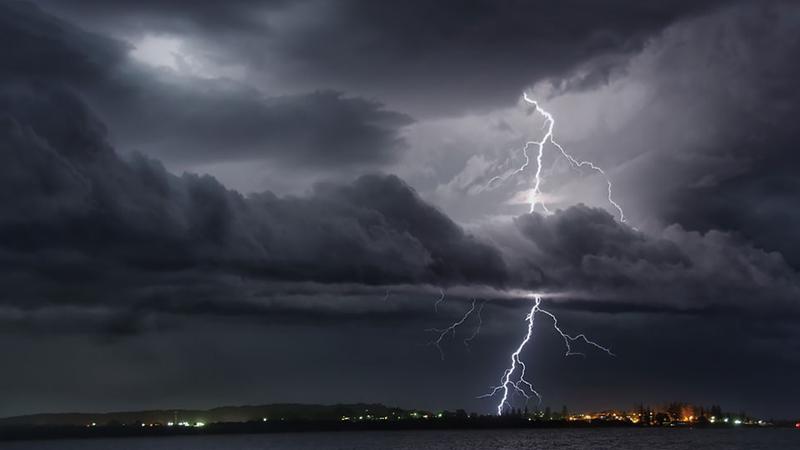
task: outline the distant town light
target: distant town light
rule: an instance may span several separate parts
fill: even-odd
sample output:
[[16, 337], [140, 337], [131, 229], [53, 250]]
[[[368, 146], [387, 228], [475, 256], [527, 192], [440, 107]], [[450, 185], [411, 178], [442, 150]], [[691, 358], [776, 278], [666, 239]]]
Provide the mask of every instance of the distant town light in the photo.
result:
[[196, 422], [195, 425], [195, 427], [204, 427], [205, 425], [205, 423], [203, 422]]

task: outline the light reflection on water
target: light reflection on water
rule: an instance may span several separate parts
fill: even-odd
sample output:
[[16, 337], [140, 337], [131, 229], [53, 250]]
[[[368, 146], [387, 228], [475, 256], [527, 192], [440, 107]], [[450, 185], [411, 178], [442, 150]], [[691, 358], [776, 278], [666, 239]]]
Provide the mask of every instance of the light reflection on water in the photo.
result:
[[542, 429], [526, 430], [390, 431], [319, 433], [291, 433], [244, 435], [222, 435], [144, 438], [132, 438], [6, 442], [0, 442], [0, 448], [12, 450], [250, 450], [328, 449], [367, 450], [385, 449], [389, 450], [536, 449], [725, 449], [777, 449], [800, 448], [800, 430], [786, 429], [627, 429]]

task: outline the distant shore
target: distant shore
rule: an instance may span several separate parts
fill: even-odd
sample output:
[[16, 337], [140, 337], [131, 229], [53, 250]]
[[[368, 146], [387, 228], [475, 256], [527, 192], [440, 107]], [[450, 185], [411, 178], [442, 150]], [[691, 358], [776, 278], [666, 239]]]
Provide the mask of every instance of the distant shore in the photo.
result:
[[[620, 422], [598, 421], [540, 421], [514, 417], [481, 416], [468, 418], [449, 418], [434, 420], [409, 420], [353, 422], [337, 420], [302, 420], [259, 422], [213, 423], [198, 427], [140, 426], [118, 425], [94, 426], [29, 426], [21, 425], [0, 427], [0, 440], [28, 440], [73, 438], [77, 439], [107, 437], [144, 437], [200, 435], [274, 433], [297, 432], [332, 432], [410, 430], [448, 430], [566, 428], [642, 428], [642, 425]], [[740, 425], [716, 424], [673, 426], [661, 426], [656, 428], [694, 428], [715, 429], [781, 427], [792, 427], [791, 422], [766, 425]]]

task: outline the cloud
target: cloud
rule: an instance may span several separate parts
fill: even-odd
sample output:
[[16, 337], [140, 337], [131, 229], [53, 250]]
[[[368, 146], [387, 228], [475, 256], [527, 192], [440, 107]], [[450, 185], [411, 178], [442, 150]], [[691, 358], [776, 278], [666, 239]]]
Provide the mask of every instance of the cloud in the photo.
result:
[[[790, 205], [799, 194], [796, 176], [800, 163], [793, 149], [799, 136], [793, 124], [800, 104], [796, 88], [797, 54], [798, 7], [789, 1], [739, 5], [678, 23], [658, 34], [608, 85], [582, 92], [566, 91], [555, 94], [546, 105], [560, 119], [558, 133], [576, 154], [589, 156], [613, 174], [617, 197], [634, 224], [652, 224], [654, 231], [677, 222], [685, 228], [702, 232], [722, 230], [741, 235], [756, 246], [781, 253], [793, 267], [798, 268], [800, 249], [791, 233], [800, 219]], [[583, 198], [603, 200], [596, 185], [580, 186], [581, 182], [560, 182], [551, 178], [556, 189], [578, 194]]]
[[[150, 86], [151, 92], [143, 99], [134, 98], [118, 111], [107, 105], [103, 107], [115, 125], [111, 128], [126, 147], [142, 149], [170, 163], [191, 164], [244, 161], [266, 161], [300, 171], [329, 170], [352, 167], [376, 168], [397, 161], [406, 144], [397, 132], [412, 121], [408, 116], [386, 110], [375, 102], [345, 96], [339, 92], [323, 91], [306, 94], [266, 98], [256, 92], [234, 86], [226, 86], [225, 82], [197, 81], [197, 86]], [[147, 111], [153, 107], [151, 96], [163, 98], [163, 104], [157, 114], [147, 116]], [[120, 101], [114, 98], [100, 101]]]
[[[765, 2], [736, 4], [678, 22], [653, 35], [642, 48], [603, 83], [580, 90], [570, 87], [574, 81], [554, 79], [532, 84], [528, 90], [556, 119], [555, 137], [577, 158], [594, 162], [608, 173], [614, 184], [614, 196], [632, 223], [648, 232], [656, 233], [675, 222], [690, 230], [702, 232], [717, 230], [738, 234], [758, 248], [780, 252], [795, 269], [800, 261], [800, 246], [792, 234], [800, 219], [793, 205], [800, 194], [796, 174], [800, 168], [794, 145], [799, 137], [794, 124], [799, 102], [796, 88], [798, 8], [793, 2]], [[512, 209], [503, 203], [530, 188], [530, 173], [523, 173], [488, 188], [488, 180], [523, 165], [521, 150], [525, 140], [541, 136], [541, 117], [525, 115], [519, 106], [434, 121], [427, 120], [411, 126], [409, 161], [424, 160], [422, 169], [409, 162], [403, 169], [402, 176], [450, 215], [463, 223], [477, 222], [503, 214], [521, 214], [525, 205]], [[544, 154], [545, 193], [552, 196], [551, 208], [565, 208], [578, 202], [610, 209], [601, 177], [588, 170], [576, 171], [550, 147]], [[493, 126], [501, 121], [508, 125], [506, 133]]]
[[[77, 97], [59, 88], [23, 89], [18, 86], [0, 95], [2, 211], [9, 212], [0, 216], [0, 264], [3, 268], [4, 306], [14, 308], [88, 307], [88, 317], [77, 315], [79, 323], [95, 324], [105, 318], [117, 330], [136, 330], [153, 325], [147, 314], [205, 314], [240, 315], [244, 312], [286, 311], [306, 308], [306, 303], [276, 305], [266, 301], [270, 283], [316, 283], [315, 295], [324, 295], [338, 285], [476, 286], [567, 293], [567, 298], [592, 298], [601, 303], [638, 303], [640, 312], [668, 307], [701, 313], [716, 308], [756, 311], [762, 306], [751, 301], [769, 293], [770, 310], [780, 315], [797, 309], [798, 277], [779, 253], [763, 251], [734, 235], [719, 231], [693, 232], [674, 225], [653, 236], [617, 222], [607, 211], [580, 205], [561, 210], [552, 215], [528, 214], [516, 218], [511, 229], [491, 224], [492, 230], [470, 234], [421, 198], [397, 176], [365, 175], [348, 184], [326, 183], [316, 185], [308, 196], [278, 196], [269, 192], [243, 196], [207, 176], [170, 174], [158, 162], [140, 155], [121, 160], [106, 141], [104, 128]], [[348, 316], [350, 306], [332, 299], [333, 310]], [[18, 321], [52, 317], [27, 314], [17, 317]], [[507, 242], [517, 235], [523, 244]]]
[[105, 139], [105, 128], [73, 94], [58, 88], [16, 86], [0, 91], [1, 193], [4, 214], [0, 215], [0, 263], [8, 269], [3, 277], [7, 303], [31, 306], [59, 302], [94, 305], [135, 302], [152, 297], [187, 294], [197, 295], [194, 284], [205, 277], [203, 296], [231, 296], [222, 288], [240, 291], [227, 278], [305, 282], [379, 284], [457, 283], [502, 285], [506, 274], [499, 252], [465, 232], [442, 213], [421, 200], [415, 192], [395, 176], [365, 175], [351, 184], [319, 184], [307, 197], [280, 197], [268, 192], [246, 197], [228, 190], [210, 176], [172, 175], [156, 161], [137, 154], [127, 161], [119, 158]]
[[[238, 123], [277, 142], [297, 140], [304, 132], [287, 131], [290, 122], [315, 123], [314, 134], [278, 158], [296, 164], [347, 164], [348, 156], [324, 147], [326, 132], [334, 142], [336, 133], [375, 145], [352, 148], [354, 160], [369, 147], [392, 150], [398, 143], [390, 131], [370, 133], [369, 120], [396, 122], [400, 117], [366, 101], [323, 92], [300, 96], [263, 98], [223, 81], [196, 80], [165, 90], [172, 73], [150, 79], [125, 64], [117, 66], [122, 44], [86, 33], [23, 4], [11, 4], [12, 15], [0, 22], [8, 34], [29, 37], [35, 51], [45, 52], [55, 59], [77, 58], [67, 73], [50, 73], [10, 45], [1, 50], [16, 62], [3, 75], [6, 82], [0, 93], [0, 131], [3, 137], [2, 169], [4, 213], [0, 213], [0, 264], [8, 268], [3, 283], [9, 286], [8, 305], [47, 305], [60, 302], [96, 306], [115, 298], [125, 308], [177, 299], [195, 299], [187, 306], [226, 298], [249, 305], [253, 298], [249, 292], [261, 283], [272, 282], [367, 285], [463, 285], [586, 293], [596, 298], [678, 305], [694, 311], [720, 304], [747, 305], [747, 298], [769, 289], [776, 304], [789, 307], [797, 285], [796, 275], [779, 253], [764, 251], [736, 235], [715, 229], [697, 233], [676, 225], [645, 234], [618, 223], [605, 211], [581, 206], [566, 208], [552, 216], [524, 215], [515, 219], [512, 227], [494, 222], [473, 236], [424, 200], [400, 178], [390, 175], [364, 175], [351, 182], [318, 183], [303, 196], [281, 196], [268, 191], [247, 196], [227, 189], [213, 177], [189, 174], [174, 176], [157, 160], [136, 153], [124, 160], [114, 151], [106, 125], [85, 105], [125, 99], [125, 107], [106, 109], [111, 114], [150, 116], [132, 124], [131, 133], [142, 124], [141, 137], [180, 135], [199, 142], [218, 139], [229, 144], [236, 159]], [[214, 138], [216, 110], [229, 119], [222, 122], [234, 130]], [[145, 106], [164, 113], [171, 124], [159, 130], [160, 115], [143, 113]], [[193, 147], [178, 140], [171, 147], [185, 152]], [[160, 97], [184, 99], [174, 109]], [[247, 105], [241, 114], [229, 105]], [[62, 39], [33, 39], [57, 35]]]
[[125, 151], [137, 150], [156, 157], [175, 167], [221, 162], [259, 161], [312, 174], [320, 171], [332, 174], [353, 169], [374, 169], [395, 161], [406, 147], [399, 130], [413, 121], [409, 116], [385, 109], [380, 103], [331, 91], [276, 95], [271, 96], [244, 84], [225, 79], [185, 76], [169, 69], [147, 67], [130, 59], [131, 46], [99, 35], [86, 32], [68, 23], [45, 14], [32, 4], [12, 2], [3, 5], [3, 16], [0, 20], [0, 31], [6, 38], [0, 49], [5, 63], [1, 73], [6, 81], [18, 80], [61, 85], [74, 90], [103, 117], [115, 145]]
[[185, 38], [188, 53], [215, 66], [245, 66], [245, 78], [258, 84], [300, 90], [322, 86], [379, 98], [414, 114], [449, 114], [513, 103], [523, 88], [535, 80], [560, 76], [576, 70], [581, 73], [581, 86], [605, 81], [617, 64], [639, 48], [649, 37], [671, 23], [732, 2], [714, 0], [669, 2], [620, 0], [610, 4], [579, 2], [544, 2], [442, 1], [438, 2], [412, 1], [393, 4], [390, 8], [367, 1], [344, 1], [334, 5], [321, 1], [284, 2], [240, 1], [231, 3], [203, 2], [188, 10], [172, 2], [102, 2], [87, 0], [65, 6], [59, 2], [41, 1], [45, 7], [88, 26], [133, 39], [153, 31]]
[[162, 314], [269, 309], [259, 291], [264, 283], [318, 283], [317, 295], [325, 295], [327, 285], [490, 286], [494, 288], [573, 293], [575, 298], [593, 298], [600, 302], [635, 302], [656, 309], [668, 306], [688, 311], [731, 307], [755, 311], [761, 306], [750, 301], [769, 293], [770, 308], [780, 314], [797, 309], [798, 276], [779, 253], [763, 251], [732, 234], [715, 230], [699, 233], [673, 225], [656, 234], [640, 232], [616, 221], [607, 211], [579, 205], [549, 215], [529, 214], [515, 218], [512, 228], [493, 223], [471, 235], [437, 209], [423, 201], [416, 192], [395, 175], [365, 175], [350, 183], [320, 183], [307, 196], [280, 196], [267, 192], [245, 196], [225, 188], [213, 177], [188, 174], [173, 176], [157, 161], [137, 154], [122, 160], [107, 142], [105, 128], [78, 97], [61, 88], [16, 84], [0, 91], [1, 193], [4, 214], [0, 214], [0, 265], [4, 266], [5, 306], [19, 308], [83, 307], [112, 309], [78, 321], [91, 324], [105, 317], [118, 329], [136, 330], [148, 321], [125, 320], [157, 312]]
[[[792, 310], [795, 317], [798, 312], [797, 298], [800, 293], [800, 279], [780, 253], [765, 251], [730, 233], [712, 230], [703, 233], [686, 230], [678, 225], [669, 226], [657, 234], [645, 234], [617, 221], [605, 210], [578, 205], [557, 212], [550, 216], [530, 214], [517, 217], [515, 224], [520, 233], [533, 244], [520, 259], [542, 268], [543, 277], [528, 282], [556, 291], [574, 291], [576, 297], [594, 298], [612, 302], [617, 301], [639, 303], [644, 308], [673, 308], [679, 311], [731, 310], [779, 316]], [[762, 310], [763, 302], [769, 302], [769, 308]]]

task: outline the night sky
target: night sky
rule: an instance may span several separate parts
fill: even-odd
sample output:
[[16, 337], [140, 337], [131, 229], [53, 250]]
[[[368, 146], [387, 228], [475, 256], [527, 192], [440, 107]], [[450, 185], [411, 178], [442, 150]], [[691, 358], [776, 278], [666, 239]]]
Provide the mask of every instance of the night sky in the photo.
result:
[[[576, 343], [586, 357], [565, 357], [563, 343], [545, 316], [537, 318], [532, 340], [521, 355], [545, 405], [576, 410], [684, 401], [770, 417], [800, 416], [800, 126], [800, 3], [789, 1], [636, 0], [582, 1], [281, 1], [38, 0], [0, 4], [0, 416], [45, 412], [210, 407], [229, 404], [375, 402], [406, 407], [494, 412], [497, 400], [476, 398], [498, 382], [526, 328], [525, 317], [537, 292], [566, 332], [584, 333], [614, 351], [616, 358]], [[604, 169], [627, 221], [608, 203], [605, 179], [594, 171], [573, 167], [550, 145], [543, 154], [541, 200], [552, 212], [528, 211], [536, 164], [514, 173], [524, 162], [522, 146], [544, 134], [546, 122], [521, 97], [524, 91], [555, 117], [555, 137], [574, 156]], [[425, 329], [446, 327], [468, 311], [473, 299], [484, 304], [480, 334], [465, 347], [479, 320], [473, 315], [442, 344], [443, 360]], [[442, 289], [446, 300], [433, 310]]]

